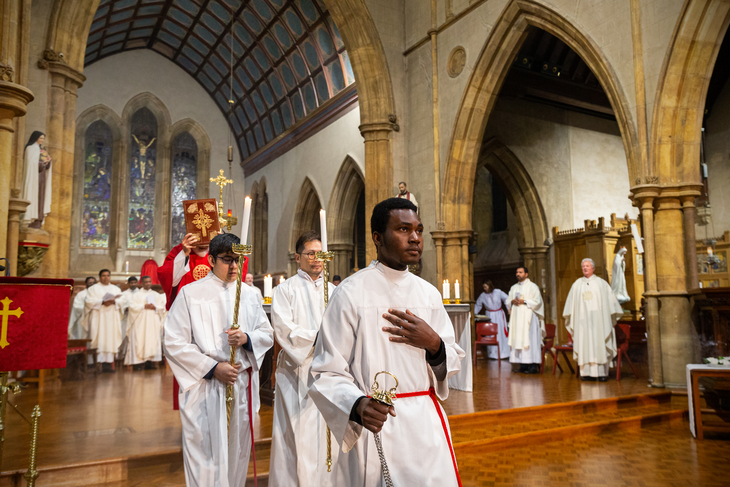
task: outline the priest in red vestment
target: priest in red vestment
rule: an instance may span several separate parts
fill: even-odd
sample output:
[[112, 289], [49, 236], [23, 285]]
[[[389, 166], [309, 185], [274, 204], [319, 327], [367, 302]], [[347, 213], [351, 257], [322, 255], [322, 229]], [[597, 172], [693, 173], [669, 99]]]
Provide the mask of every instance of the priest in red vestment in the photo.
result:
[[[158, 268], [157, 275], [167, 298], [167, 310], [169, 310], [180, 289], [185, 285], [203, 278], [208, 274], [211, 268], [207, 258], [209, 243], [197, 244], [198, 239], [193, 233], [187, 233], [181, 244], [174, 247], [165, 259], [163, 265]], [[173, 404], [175, 410], [179, 409], [178, 400], [179, 385], [173, 377]], [[243, 266], [243, 275], [247, 273], [248, 259], [246, 256]]]

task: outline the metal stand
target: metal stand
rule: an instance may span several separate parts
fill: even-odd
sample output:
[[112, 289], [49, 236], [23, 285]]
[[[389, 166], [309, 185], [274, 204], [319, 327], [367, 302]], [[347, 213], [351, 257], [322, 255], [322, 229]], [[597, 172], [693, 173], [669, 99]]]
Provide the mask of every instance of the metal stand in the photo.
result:
[[[328, 304], [328, 294], [329, 272], [328, 265], [329, 261], [333, 260], [334, 255], [334, 251], [329, 251], [325, 252], [316, 252], [316, 259], [323, 263], [323, 274], [324, 298], [325, 310]], [[328, 472], [331, 472], [332, 463], [331, 446], [331, 431], [328, 425], [326, 428], [327, 456], [326, 463]]]
[[[13, 405], [14, 409], [24, 420], [30, 424], [30, 431], [31, 437], [30, 441], [29, 466], [27, 471], [24, 476], [27, 482], [27, 487], [34, 487], [35, 482], [39, 475], [36, 469], [36, 462], [38, 435], [38, 424], [41, 413], [40, 407], [37, 404], [34, 408], [30, 421]], [[20, 391], [20, 385], [16, 383], [9, 386], [7, 383], [8, 376], [8, 372], [0, 372], [0, 471], [2, 464], [2, 459], [4, 448], [5, 434], [5, 416], [7, 405], [9, 401], [7, 396], [8, 392], [12, 392], [17, 395]]]

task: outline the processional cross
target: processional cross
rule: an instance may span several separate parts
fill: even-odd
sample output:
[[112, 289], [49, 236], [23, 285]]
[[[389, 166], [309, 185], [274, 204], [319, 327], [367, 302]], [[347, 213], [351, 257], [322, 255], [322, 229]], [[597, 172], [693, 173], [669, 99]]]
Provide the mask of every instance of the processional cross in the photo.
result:
[[2, 328], [0, 334], [0, 348], [4, 348], [10, 344], [7, 340], [7, 331], [9, 319], [10, 315], [11, 316], [18, 318], [23, 314], [22, 308], [17, 308], [14, 310], [10, 310], [10, 305], [13, 301], [6, 297], [0, 302], [2, 305], [2, 309], [0, 309], [0, 315], [2, 318], [1, 324]]
[[224, 176], [224, 170], [220, 168], [219, 176], [214, 178], [210, 178], [210, 182], [213, 182], [218, 185], [220, 190], [219, 209], [219, 222], [221, 227], [227, 226], [229, 231], [230, 231], [231, 226], [237, 224], [237, 218], [230, 215], [229, 214], [227, 218], [223, 217], [223, 189], [225, 185], [234, 183], [232, 180], [228, 179]]

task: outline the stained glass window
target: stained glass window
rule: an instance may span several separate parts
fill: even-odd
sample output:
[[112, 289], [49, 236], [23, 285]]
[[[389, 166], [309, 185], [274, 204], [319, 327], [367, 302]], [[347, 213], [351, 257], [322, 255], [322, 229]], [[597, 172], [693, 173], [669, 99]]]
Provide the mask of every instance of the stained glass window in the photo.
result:
[[84, 193], [83, 198], [81, 247], [108, 248], [109, 244], [110, 220], [111, 180], [113, 136], [111, 130], [107, 124], [99, 120], [92, 123], [86, 130], [85, 137]]
[[195, 199], [196, 195], [197, 168], [198, 150], [196, 141], [189, 133], [184, 132], [177, 136], [173, 141], [172, 160], [171, 222], [171, 246], [177, 245], [182, 241], [185, 235], [185, 223], [182, 203], [184, 200]]
[[129, 249], [153, 249], [154, 243], [153, 233], [154, 223], [156, 159], [157, 135], [157, 120], [151, 111], [146, 108], [141, 108], [133, 115], [131, 120], [130, 153], [128, 232], [127, 245]]

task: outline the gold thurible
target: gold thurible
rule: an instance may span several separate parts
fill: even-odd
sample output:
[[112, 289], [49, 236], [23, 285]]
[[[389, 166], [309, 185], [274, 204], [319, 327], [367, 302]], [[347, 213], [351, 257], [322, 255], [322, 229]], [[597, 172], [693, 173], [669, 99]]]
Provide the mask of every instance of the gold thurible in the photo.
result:
[[[324, 303], [326, 308], [328, 304], [328, 288], [329, 276], [328, 263], [334, 258], [334, 251], [328, 251], [326, 252], [316, 252], [316, 259], [323, 263], [323, 279]], [[327, 456], [326, 463], [328, 472], [331, 472], [332, 463], [331, 446], [331, 431], [328, 425], [326, 428]]]
[[[239, 329], [238, 318], [240, 303], [240, 299], [242, 280], [242, 272], [245, 256], [251, 254], [252, 250], [252, 245], [237, 244], [233, 244], [231, 251], [239, 256], [238, 265], [238, 273], [236, 287], [236, 297], [234, 306], [233, 322], [230, 329]], [[233, 385], [226, 385], [226, 404], [227, 416], [228, 434], [230, 439], [230, 423], [231, 413], [234, 396]], [[235, 367], [235, 356], [236, 348], [231, 347], [230, 356], [230, 365]]]

